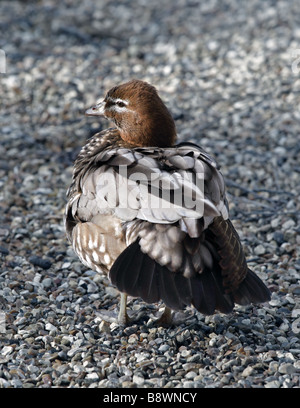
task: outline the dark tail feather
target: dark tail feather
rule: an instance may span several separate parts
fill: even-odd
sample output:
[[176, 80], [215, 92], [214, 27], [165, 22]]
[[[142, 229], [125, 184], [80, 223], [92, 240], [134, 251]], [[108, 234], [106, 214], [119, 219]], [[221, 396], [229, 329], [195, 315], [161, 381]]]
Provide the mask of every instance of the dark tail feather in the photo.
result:
[[[229, 219], [225, 220], [221, 217], [217, 217], [209, 227], [206, 233], [206, 238], [212, 247], [211, 252], [220, 269], [220, 276], [222, 276], [222, 286], [227, 296], [231, 298], [233, 302], [243, 305], [254, 303], [261, 303], [270, 300], [270, 292], [258, 276], [248, 268], [242, 245], [237, 232]], [[216, 273], [218, 274], [218, 269], [215, 268]]]
[[120, 291], [132, 296], [141, 298], [148, 303], [154, 303], [162, 300], [170, 309], [179, 310], [192, 303], [196, 309], [205, 314], [212, 314], [217, 309], [224, 313], [229, 313], [233, 307], [233, 303], [230, 297], [225, 294], [222, 288], [222, 280], [221, 275], [208, 270], [191, 278], [186, 278], [180, 273], [173, 272], [157, 263], [141, 251], [138, 240], [124, 250], [115, 262], [110, 271], [110, 277], [111, 281]]
[[211, 274], [206, 269], [202, 273], [191, 279], [192, 287], [193, 300], [192, 302], [195, 308], [199, 311], [204, 314], [211, 314], [214, 312], [216, 304], [216, 300], [214, 283]]
[[182, 274], [178, 273], [173, 274], [175, 283], [177, 291], [184, 306], [192, 304], [191, 303], [192, 291], [192, 287], [191, 280], [184, 277]]
[[212, 314], [217, 310], [223, 313], [230, 313], [233, 309], [234, 303], [229, 295], [225, 294], [222, 285], [222, 280], [221, 275], [214, 272], [213, 270], [205, 269], [202, 273], [197, 275], [191, 279], [191, 282], [193, 290], [193, 299], [192, 303], [197, 310], [202, 313], [208, 315]]
[[[136, 266], [141, 264], [143, 260], [140, 255], [139, 246], [131, 245], [123, 251], [121, 255], [117, 258], [110, 271], [110, 278], [113, 284], [118, 284], [116, 285], [120, 292], [130, 293], [128, 291], [132, 292], [135, 290], [136, 286], [139, 276], [139, 272], [141, 268]], [[133, 292], [132, 296], [136, 296]], [[134, 267], [131, 266], [134, 265]]]
[[190, 281], [177, 273], [171, 272], [165, 267], [158, 264], [147, 255], [141, 251], [138, 240], [126, 248], [117, 259], [110, 270], [110, 278], [112, 283], [117, 287], [119, 291], [123, 292], [135, 297], [141, 297], [146, 303], [153, 303], [161, 300], [169, 307], [173, 309], [182, 309], [187, 305], [191, 304], [191, 290]]
[[170, 308], [176, 310], [182, 309], [186, 306], [191, 304], [200, 312], [204, 314], [213, 314], [216, 309], [223, 313], [231, 313], [235, 303], [243, 305], [268, 301], [270, 298], [270, 293], [267, 288], [254, 272], [248, 269], [245, 279], [240, 283], [239, 287], [230, 293], [226, 293], [223, 284], [223, 279], [220, 267], [216, 261], [212, 270], [206, 269], [201, 273], [197, 274], [191, 278], [186, 278], [180, 273], [172, 272], [168, 268], [157, 263], [146, 254], [141, 251], [138, 240], [126, 248], [117, 259], [110, 270], [110, 278], [112, 283], [117, 287], [120, 292], [124, 292], [132, 296], [141, 298], [148, 303], [154, 303], [161, 300]]
[[172, 309], [182, 309], [185, 305], [180, 297], [180, 292], [179, 294], [176, 286], [175, 275], [176, 274], [171, 272], [165, 267], [160, 266], [156, 264], [156, 269], [159, 279], [159, 284], [160, 296], [163, 301], [166, 305]]
[[139, 275], [139, 279], [137, 283], [137, 287], [135, 289], [137, 294], [132, 296], [141, 297], [146, 303], [154, 303], [160, 301], [159, 284], [159, 277], [155, 269], [155, 264], [152, 259], [147, 256], [140, 251], [140, 256], [144, 259], [140, 269]]
[[222, 283], [222, 278], [220, 272], [215, 272], [215, 270], [211, 270], [213, 271], [210, 271], [214, 280], [215, 287], [216, 305], [216, 309], [225, 314], [229, 313], [233, 310], [234, 304], [234, 303], [231, 297], [224, 292], [224, 289]]
[[134, 297], [140, 297], [148, 303], [153, 303], [159, 301], [160, 299], [158, 276], [155, 270], [155, 263], [146, 255], [141, 252], [138, 242], [135, 242], [127, 247], [116, 260], [110, 271], [110, 277], [111, 281], [118, 289], [118, 290]]
[[262, 281], [252, 270], [248, 268], [246, 276], [239, 286], [238, 289], [233, 292], [232, 295], [234, 302], [238, 304], [245, 305], [252, 303], [262, 303], [270, 300], [271, 294], [269, 290]]

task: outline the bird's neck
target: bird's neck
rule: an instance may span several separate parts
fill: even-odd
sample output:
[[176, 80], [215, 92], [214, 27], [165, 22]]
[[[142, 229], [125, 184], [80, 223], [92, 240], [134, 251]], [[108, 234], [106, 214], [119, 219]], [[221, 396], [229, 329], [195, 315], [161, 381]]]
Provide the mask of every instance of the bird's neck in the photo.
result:
[[166, 123], [152, 122], [147, 122], [147, 121], [137, 124], [133, 127], [129, 126], [121, 129], [119, 129], [121, 138], [127, 143], [133, 147], [169, 147], [175, 144], [176, 138], [176, 129], [173, 120]]

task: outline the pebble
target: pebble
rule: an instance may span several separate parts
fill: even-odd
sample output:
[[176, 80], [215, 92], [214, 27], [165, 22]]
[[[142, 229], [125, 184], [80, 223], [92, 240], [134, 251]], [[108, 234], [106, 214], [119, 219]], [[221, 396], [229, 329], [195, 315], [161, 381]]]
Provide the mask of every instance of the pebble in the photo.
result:
[[1, 354], [4, 356], [8, 355], [13, 351], [13, 347], [9, 346], [4, 346], [1, 351]]
[[45, 278], [44, 280], [43, 278], [42, 284], [45, 289], [46, 287], [46, 289], [51, 287], [52, 285], [52, 279], [50, 278]]
[[37, 266], [43, 269], [49, 269], [51, 267], [52, 263], [50, 261], [37, 256], [32, 256], [30, 257], [29, 258], [29, 262], [36, 266]]
[[280, 382], [277, 380], [272, 380], [274, 381], [270, 381], [265, 384], [265, 388], [280, 388]]
[[265, 247], [261, 244], [257, 245], [254, 249], [254, 253], [257, 255], [261, 255], [265, 254], [266, 250], [265, 252]]
[[293, 364], [289, 363], [284, 363], [279, 366], [278, 371], [283, 374], [292, 374], [296, 372], [296, 369]]
[[140, 375], [133, 375], [133, 383], [134, 383], [139, 386], [143, 385], [145, 381], [143, 377]]
[[51, 331], [57, 331], [57, 329], [54, 325], [50, 323], [46, 323], [45, 328], [46, 330]]
[[[87, 0], [62, 1], [48, 0], [46, 2], [0, 2], [3, 29], [1, 33], [0, 46], [8, 56], [7, 72], [1, 75], [0, 91], [5, 97], [0, 114], [2, 129], [0, 148], [0, 336], [0, 388], [87, 388], [91, 387], [200, 388], [220, 387], [233, 388], [299, 388], [300, 333], [299, 238], [300, 213], [299, 136], [300, 131], [299, 94], [300, 88], [298, 66], [290, 51], [297, 48], [300, 30], [295, 28], [300, 14], [298, 1], [290, 0], [288, 9], [281, 1], [249, 2], [245, 10], [238, 0], [231, 0], [224, 5], [213, 0], [202, 2], [183, 0], [117, 2], [113, 0], [94, 2]], [[202, 316], [189, 307], [183, 313], [186, 321], [169, 328], [155, 327], [154, 317], [160, 305], [146, 305], [138, 299], [130, 299], [130, 309], [141, 316], [139, 320], [124, 328], [117, 323], [119, 293], [106, 278], [83, 266], [76, 257], [66, 238], [62, 218], [74, 159], [88, 136], [109, 124], [83, 116], [84, 109], [90, 106], [112, 86], [134, 77], [147, 80], [157, 87], [174, 116], [179, 140], [198, 143], [218, 160], [226, 181], [231, 218], [240, 234], [250, 266], [272, 290], [272, 300], [265, 305], [239, 306], [229, 315]], [[240, 25], [236, 36], [236, 20]]]
[[92, 373], [88, 373], [85, 378], [90, 381], [95, 381], [99, 380], [99, 377], [97, 373], [93, 372]]
[[254, 371], [253, 367], [249, 366], [245, 368], [241, 374], [242, 377], [250, 377], [248, 376], [252, 375], [253, 371]]

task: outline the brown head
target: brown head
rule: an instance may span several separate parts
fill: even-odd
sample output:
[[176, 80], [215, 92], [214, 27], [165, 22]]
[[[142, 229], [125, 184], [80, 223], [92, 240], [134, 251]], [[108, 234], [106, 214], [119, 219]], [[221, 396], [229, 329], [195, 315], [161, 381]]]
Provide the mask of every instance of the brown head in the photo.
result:
[[170, 113], [153, 86], [143, 81], [134, 79], [128, 82], [112, 88], [107, 93], [103, 101], [92, 107], [86, 111], [86, 115], [91, 116], [103, 116], [113, 121], [119, 130], [123, 140], [135, 146], [155, 146], [164, 147], [171, 146], [175, 143], [176, 135], [175, 123]]

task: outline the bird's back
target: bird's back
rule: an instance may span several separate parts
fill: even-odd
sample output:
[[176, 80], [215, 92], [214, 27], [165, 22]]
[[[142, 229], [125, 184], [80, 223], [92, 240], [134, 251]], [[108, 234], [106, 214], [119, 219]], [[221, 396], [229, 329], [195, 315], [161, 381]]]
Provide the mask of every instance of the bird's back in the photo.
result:
[[162, 300], [171, 309], [180, 309], [192, 303], [201, 313], [212, 314], [216, 309], [226, 313], [231, 311], [235, 303], [244, 304], [269, 300], [269, 291], [258, 277], [248, 269], [240, 240], [229, 218], [224, 181], [216, 163], [204, 150], [194, 144], [184, 143], [171, 147], [134, 147], [123, 141], [117, 129], [108, 129], [92, 138], [82, 150], [75, 163], [72, 184], [68, 192], [68, 202], [65, 219], [67, 233], [75, 251], [85, 265], [95, 270], [108, 272], [112, 283], [122, 292], [139, 297], [150, 303]]

